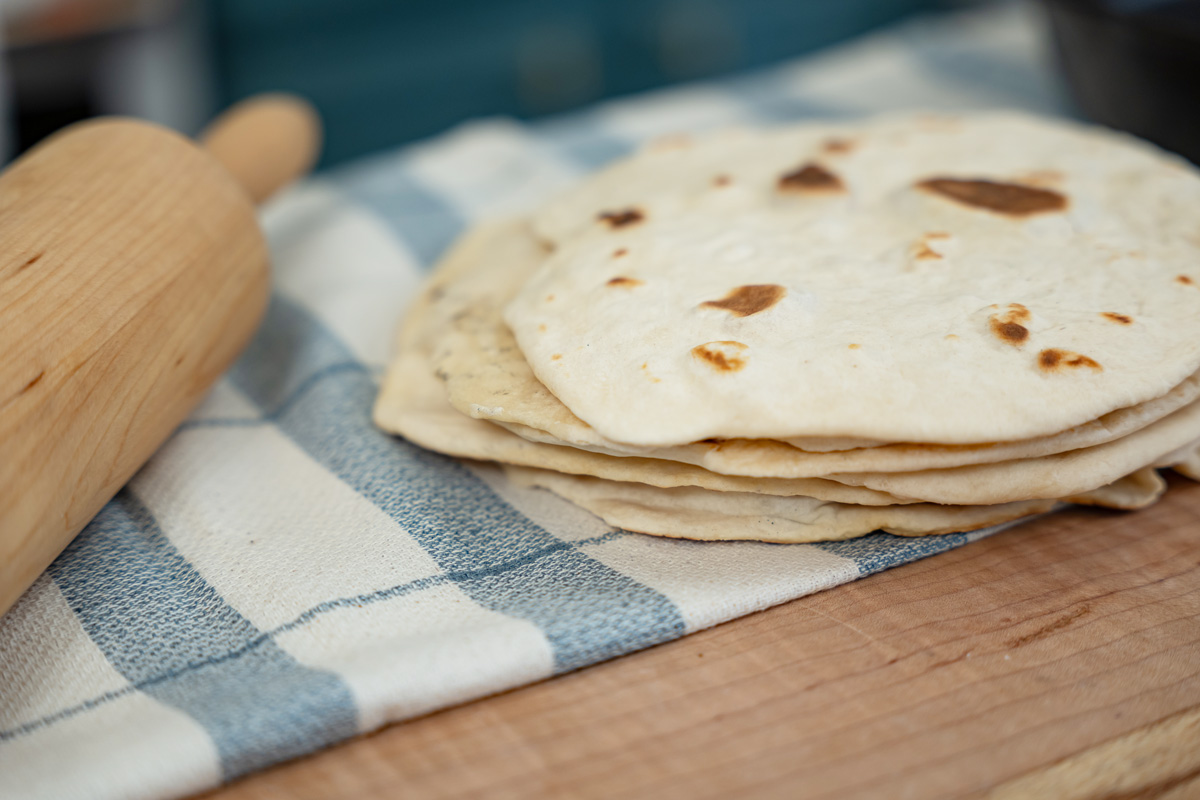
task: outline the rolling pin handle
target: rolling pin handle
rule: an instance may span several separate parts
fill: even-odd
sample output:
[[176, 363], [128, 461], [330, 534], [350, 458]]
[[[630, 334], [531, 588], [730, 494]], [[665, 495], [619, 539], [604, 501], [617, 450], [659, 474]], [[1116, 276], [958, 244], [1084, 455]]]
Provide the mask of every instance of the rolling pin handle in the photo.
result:
[[269, 94], [256, 96], [238, 103], [222, 114], [203, 131], [199, 138], [202, 144], [235, 178], [246, 190], [256, 205], [260, 204], [281, 188], [307, 173], [318, 158], [322, 138], [320, 119], [314, 108], [305, 100], [289, 94]]

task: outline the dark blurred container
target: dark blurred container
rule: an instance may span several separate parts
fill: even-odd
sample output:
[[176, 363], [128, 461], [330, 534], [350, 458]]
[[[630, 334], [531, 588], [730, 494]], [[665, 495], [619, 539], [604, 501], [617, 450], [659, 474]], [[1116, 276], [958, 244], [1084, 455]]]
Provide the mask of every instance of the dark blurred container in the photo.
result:
[[1097, 122], [1137, 134], [1200, 164], [1200, 0], [1046, 0], [1064, 70], [1082, 111]]

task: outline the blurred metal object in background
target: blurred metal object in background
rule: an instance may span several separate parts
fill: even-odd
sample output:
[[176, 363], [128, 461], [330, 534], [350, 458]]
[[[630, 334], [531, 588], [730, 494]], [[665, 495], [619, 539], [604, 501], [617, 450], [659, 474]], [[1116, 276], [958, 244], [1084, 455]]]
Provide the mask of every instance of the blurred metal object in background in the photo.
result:
[[1095, 121], [1137, 134], [1200, 164], [1200, 0], [1046, 0], [1064, 70], [1082, 112]]
[[96, 114], [117, 114], [141, 117], [193, 135], [214, 112], [216, 101], [204, 3], [181, 0], [0, 0], [5, 7], [3, 21], [7, 39], [17, 152], [24, 149], [60, 127]]

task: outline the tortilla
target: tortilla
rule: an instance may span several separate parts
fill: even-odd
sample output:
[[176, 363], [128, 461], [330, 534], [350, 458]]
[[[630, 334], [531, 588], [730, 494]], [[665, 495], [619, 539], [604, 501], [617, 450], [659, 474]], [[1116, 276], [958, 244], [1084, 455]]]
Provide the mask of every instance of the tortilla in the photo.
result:
[[[785, 543], [828, 541], [857, 537], [879, 530], [903, 536], [918, 536], [975, 530], [1046, 512], [1063, 504], [1054, 500], [1035, 500], [985, 506], [942, 506], [931, 504], [872, 507], [818, 501], [808, 498], [767, 496], [758, 494], [731, 492], [722, 493], [687, 487], [667, 489], [520, 467], [505, 467], [506, 474], [518, 485], [542, 487], [588, 510], [615, 527], [651, 535], [704, 540], [750, 540]], [[1152, 468], [1121, 480], [1097, 495], [1068, 501], [1096, 504], [1117, 501], [1139, 507], [1154, 501], [1165, 486]]]
[[831, 152], [829, 126], [803, 126], [722, 136], [636, 156], [580, 184], [536, 216], [535, 227], [556, 248], [508, 304], [504, 316], [535, 376], [567, 409], [611, 443], [664, 448], [708, 439], [826, 437], [940, 444], [982, 444], [1050, 436], [1167, 394], [1200, 367], [1200, 242], [1190, 210], [1200, 202], [1200, 179], [1193, 168], [1145, 143], [1098, 129], [1005, 113], [954, 118], [890, 117], [836, 130], [852, 147]]

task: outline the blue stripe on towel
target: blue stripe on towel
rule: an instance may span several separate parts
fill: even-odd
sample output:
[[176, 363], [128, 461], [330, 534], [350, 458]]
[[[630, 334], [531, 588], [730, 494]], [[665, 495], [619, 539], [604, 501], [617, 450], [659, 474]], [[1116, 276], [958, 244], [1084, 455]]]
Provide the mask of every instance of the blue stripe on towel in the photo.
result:
[[858, 568], [860, 575], [867, 575], [958, 547], [969, 542], [968, 534], [958, 533], [917, 537], [905, 537], [882, 533], [876, 533], [863, 537], [841, 541], [815, 543], [813, 546], [853, 561]]
[[323, 747], [357, 733], [356, 705], [348, 688], [337, 675], [300, 664], [228, 604], [175, 549], [145, 506], [126, 490], [112, 500], [52, 566], [50, 573], [88, 635], [111, 663], [135, 688], [190, 715], [208, 732], [217, 748], [225, 780]]
[[405, 161], [393, 155], [364, 160], [327, 176], [332, 185], [352, 199], [373, 211], [395, 229], [400, 240], [425, 268], [430, 268], [464, 229], [464, 218], [455, 208], [412, 175]]
[[338, 370], [285, 404], [292, 388], [332, 362], [349, 362], [351, 355], [301, 307], [277, 296], [260, 335], [230, 375], [237, 388], [266, 411], [278, 411], [274, 423], [323, 466], [395, 519], [447, 572], [463, 575], [454, 583], [485, 608], [533, 622], [542, 629], [553, 648], [557, 670], [569, 670], [682, 636], [684, 621], [670, 599], [565, 544], [507, 504], [457, 461], [422, 449], [379, 431], [369, 418], [377, 389], [367, 372]]
[[897, 31], [914, 66], [929, 75], [931, 83], [949, 82], [988, 98], [986, 105], [997, 108], [1020, 108], [1035, 112], [1081, 118], [1072, 107], [1061, 82], [1047, 79], [1047, 71], [1039, 59], [1030, 59], [1024, 53], [997, 46], [980, 47], [977, 40], [946, 36], [938, 30], [939, 23], [935, 21], [933, 25], [910, 25]]
[[627, 155], [634, 149], [634, 143], [615, 134], [605, 128], [602, 115], [592, 112], [579, 112], [549, 119], [531, 125], [530, 130], [538, 135], [540, 141], [559, 154], [571, 164], [586, 172], [597, 169], [620, 157]]

